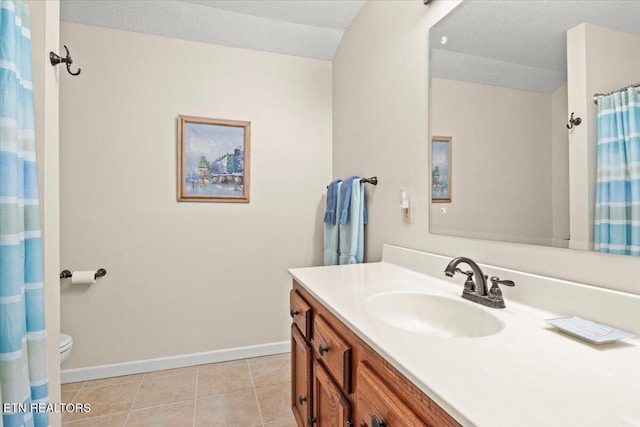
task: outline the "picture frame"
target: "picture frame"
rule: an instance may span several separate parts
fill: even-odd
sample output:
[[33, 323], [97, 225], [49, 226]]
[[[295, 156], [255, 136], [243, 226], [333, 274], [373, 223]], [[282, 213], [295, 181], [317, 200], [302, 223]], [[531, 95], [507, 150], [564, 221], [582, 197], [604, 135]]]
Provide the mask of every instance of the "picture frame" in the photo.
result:
[[440, 136], [433, 136], [431, 142], [431, 199], [435, 203], [450, 203], [452, 199], [452, 137]]
[[178, 115], [177, 201], [200, 202], [235, 202], [248, 203], [250, 199], [250, 144], [251, 122]]

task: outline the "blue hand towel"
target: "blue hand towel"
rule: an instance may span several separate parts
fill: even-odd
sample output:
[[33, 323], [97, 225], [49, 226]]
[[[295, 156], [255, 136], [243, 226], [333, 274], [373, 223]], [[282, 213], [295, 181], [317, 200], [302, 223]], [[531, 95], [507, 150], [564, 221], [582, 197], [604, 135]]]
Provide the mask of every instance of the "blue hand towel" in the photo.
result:
[[366, 224], [368, 220], [368, 215], [366, 205], [365, 188], [364, 183], [360, 183], [359, 187], [360, 193], [360, 204], [361, 208], [359, 213], [358, 234], [358, 239], [356, 249], [356, 263], [362, 263], [364, 258], [364, 224]]
[[[339, 252], [340, 248], [339, 241], [339, 224], [328, 222], [324, 222], [324, 265], [338, 265], [339, 261]], [[343, 184], [338, 180], [335, 187], [336, 196], [339, 192]], [[336, 202], [335, 209], [340, 210], [340, 199], [336, 197]]]
[[[354, 264], [363, 262], [364, 244], [364, 185], [359, 178], [352, 181], [352, 190], [350, 193], [351, 198], [350, 202], [351, 206], [348, 213], [348, 220], [343, 225], [342, 221], [339, 226], [339, 253], [338, 264]], [[345, 180], [342, 187], [347, 184]]]
[[339, 195], [339, 188], [338, 184], [343, 180], [338, 179], [331, 182], [328, 187], [327, 194], [326, 209], [324, 219], [324, 223], [336, 224], [336, 215], [337, 203]]
[[341, 203], [340, 215], [339, 220], [340, 224], [346, 224], [348, 220], [352, 189], [354, 180], [358, 180], [359, 181], [360, 177], [352, 176], [344, 181], [339, 196]]
[[368, 221], [368, 215], [366, 199], [365, 194], [365, 188], [364, 184], [362, 184], [361, 191], [362, 211], [362, 223], [367, 225]]

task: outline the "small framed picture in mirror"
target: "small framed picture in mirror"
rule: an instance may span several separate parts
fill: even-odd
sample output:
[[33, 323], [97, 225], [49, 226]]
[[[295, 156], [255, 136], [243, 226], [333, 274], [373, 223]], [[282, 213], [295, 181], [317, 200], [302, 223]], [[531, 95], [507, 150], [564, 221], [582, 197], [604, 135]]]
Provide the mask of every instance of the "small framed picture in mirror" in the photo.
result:
[[431, 162], [432, 167], [431, 182], [431, 189], [432, 193], [431, 198], [432, 202], [437, 203], [451, 203], [452, 175], [452, 137], [433, 136], [431, 143]]

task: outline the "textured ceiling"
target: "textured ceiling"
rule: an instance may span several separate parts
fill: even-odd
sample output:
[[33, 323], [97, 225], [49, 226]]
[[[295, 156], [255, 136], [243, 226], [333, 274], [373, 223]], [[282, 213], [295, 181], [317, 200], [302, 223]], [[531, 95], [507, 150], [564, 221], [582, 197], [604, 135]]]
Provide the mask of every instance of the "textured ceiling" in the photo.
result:
[[365, 0], [322, 0], [318, 1], [300, 0], [296, 1], [288, 0], [271, 0], [267, 1], [243, 0], [183, 0], [189, 3], [197, 4], [221, 9], [283, 21], [318, 27], [339, 29], [344, 30], [348, 27], [354, 17], [360, 10]]
[[61, 20], [65, 21], [222, 45], [327, 60], [332, 60], [343, 33], [364, 4], [365, 0], [167, 0], [61, 0]]
[[[552, 92], [566, 82], [566, 31], [584, 22], [611, 29], [640, 34], [640, 0], [582, 0], [524, 0], [490, 1], [468, 0], [455, 9], [430, 31], [432, 76], [542, 92]], [[442, 35], [447, 37], [446, 46], [440, 43]]]

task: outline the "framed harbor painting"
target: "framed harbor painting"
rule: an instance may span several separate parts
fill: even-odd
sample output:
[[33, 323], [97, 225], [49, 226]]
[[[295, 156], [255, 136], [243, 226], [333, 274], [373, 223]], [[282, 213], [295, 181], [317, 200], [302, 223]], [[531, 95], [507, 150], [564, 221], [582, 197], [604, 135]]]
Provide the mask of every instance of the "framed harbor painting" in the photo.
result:
[[431, 148], [432, 170], [431, 182], [432, 186], [432, 193], [431, 198], [432, 202], [446, 203], [451, 202], [451, 185], [452, 169], [451, 165], [452, 143], [452, 137], [433, 136], [432, 139]]
[[178, 201], [241, 202], [249, 202], [250, 174], [250, 122], [185, 116], [178, 116]]

